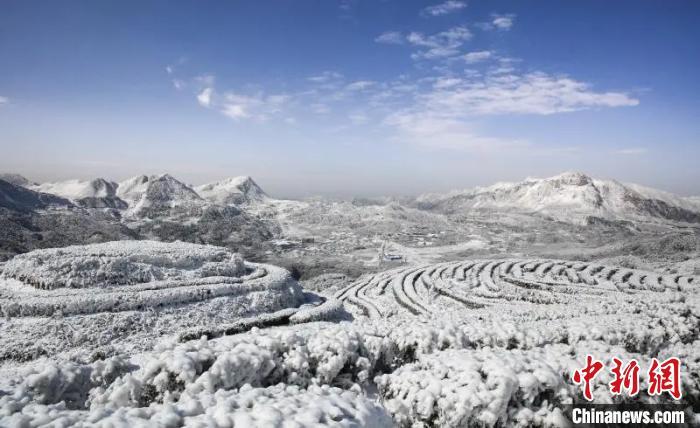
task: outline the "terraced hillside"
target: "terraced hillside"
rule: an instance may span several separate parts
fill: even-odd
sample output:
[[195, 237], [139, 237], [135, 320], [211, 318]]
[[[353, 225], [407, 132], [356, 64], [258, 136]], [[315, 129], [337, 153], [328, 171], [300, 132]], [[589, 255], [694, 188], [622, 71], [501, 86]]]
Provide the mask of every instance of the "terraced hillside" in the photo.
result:
[[182, 243], [164, 243], [149, 241], [121, 241], [116, 242], [33, 251], [16, 257], [5, 265], [0, 280], [0, 312], [5, 318], [0, 336], [0, 360], [30, 360], [42, 355], [53, 355], [64, 350], [77, 350], [81, 352], [109, 352], [116, 345], [145, 349], [162, 335], [177, 333], [186, 328], [216, 326], [299, 306], [304, 300], [302, 290], [286, 271], [275, 266], [249, 263], [226, 248]]
[[[568, 405], [585, 401], [580, 387], [571, 380], [572, 372], [584, 366], [586, 355], [590, 354], [612, 368], [612, 357], [646, 363], [653, 358], [679, 357], [682, 362], [683, 405], [696, 407], [700, 401], [700, 381], [695, 374], [700, 371], [700, 277], [668, 275], [595, 263], [552, 260], [492, 260], [450, 262], [420, 267], [407, 267], [365, 277], [336, 293], [335, 297], [345, 303], [359, 322], [383, 326], [378, 329], [392, 340], [399, 352], [401, 362], [374, 379], [382, 402], [398, 426], [568, 426], [563, 409]], [[635, 400], [654, 403], [670, 402], [672, 398], [646, 395], [647, 380], [643, 378], [639, 397], [613, 396], [609, 392], [610, 373], [605, 373], [593, 383], [594, 402], [609, 403]], [[690, 407], [686, 407], [690, 421], [700, 422]]]
[[416, 315], [430, 316], [450, 310], [458, 311], [464, 309], [496, 309], [515, 305], [519, 303], [537, 305], [572, 304], [583, 301], [645, 296], [637, 292], [661, 292], [665, 291], [688, 292], [699, 289], [698, 279], [690, 276], [667, 275], [593, 263], [550, 260], [471, 260], [445, 263], [424, 267], [407, 267], [378, 274], [358, 281], [337, 293], [335, 297], [354, 305], [370, 318], [382, 318], [400, 311]]
[[[220, 248], [187, 245], [171, 254], [168, 248], [125, 257], [114, 248], [69, 249], [70, 264], [43, 253], [28, 255], [6, 267], [5, 276], [24, 283], [7, 285], [5, 293], [25, 293], [15, 317], [5, 321], [3, 339], [15, 352], [31, 345], [12, 342], [11, 337], [27, 337], [44, 344], [38, 334], [27, 334], [38, 327], [45, 333], [57, 322], [84, 334], [91, 328], [104, 333], [91, 335], [90, 341], [103, 341], [107, 324], [112, 345], [120, 341], [119, 352], [82, 345], [89, 353], [74, 351], [68, 363], [54, 359], [16, 367], [14, 375], [0, 383], [0, 425], [30, 425], [45, 421], [77, 425], [258, 426], [364, 426], [369, 427], [568, 426], [564, 408], [584, 401], [580, 387], [571, 380], [572, 371], [582, 368], [588, 353], [610, 365], [613, 357], [646, 365], [652, 359], [681, 358], [682, 406], [689, 422], [700, 423], [694, 409], [700, 398], [700, 315], [698, 277], [662, 274], [594, 263], [551, 260], [469, 260], [418, 267], [408, 266], [361, 278], [320, 305], [296, 307], [297, 283], [277, 287], [289, 279], [273, 267], [245, 263]], [[592, 382], [592, 393], [597, 403], [636, 401], [655, 403], [673, 402], [668, 395], [647, 395], [647, 378], [642, 378], [638, 397], [612, 396], [609, 391], [610, 373], [603, 373]], [[154, 348], [134, 346], [133, 342], [147, 339], [144, 331], [174, 334]], [[50, 319], [43, 297], [50, 293], [61, 307]], [[72, 305], [76, 293], [94, 291], [90, 305]], [[245, 312], [239, 303], [258, 312], [253, 323], [237, 316]], [[235, 290], [239, 292], [210, 298], [208, 290]], [[176, 300], [150, 299], [166, 289]], [[57, 343], [71, 343], [75, 336], [63, 335]], [[122, 282], [125, 268], [135, 283]], [[71, 309], [91, 307], [91, 316]], [[260, 300], [251, 297], [260, 292], [255, 284], [264, 285]], [[125, 300], [109, 294], [123, 289]], [[63, 272], [48, 282], [46, 276], [55, 271]], [[6, 294], [2, 308], [13, 309]], [[80, 281], [61, 282], [66, 276]], [[87, 270], [98, 275], [79, 275]]]

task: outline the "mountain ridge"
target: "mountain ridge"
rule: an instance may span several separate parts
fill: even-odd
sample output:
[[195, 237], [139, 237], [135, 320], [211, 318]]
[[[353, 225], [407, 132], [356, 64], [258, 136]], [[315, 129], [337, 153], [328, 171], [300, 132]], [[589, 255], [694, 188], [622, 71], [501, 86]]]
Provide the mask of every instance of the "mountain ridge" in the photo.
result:
[[614, 180], [595, 179], [581, 172], [566, 172], [556, 176], [545, 178], [528, 178], [520, 182], [502, 182], [489, 186], [450, 192], [443, 194], [425, 194], [417, 197], [414, 202], [419, 208], [447, 213], [474, 210], [507, 210], [545, 214], [564, 221], [584, 221], [589, 217], [597, 217], [607, 219], [637, 219], [648, 218], [687, 222], [700, 223], [700, 207], [688, 200], [670, 193], [633, 184], [624, 184]]
[[[441, 193], [430, 193], [406, 200], [403, 204], [425, 210], [448, 214], [467, 213], [473, 211], [495, 211], [504, 210], [545, 215], [562, 221], [585, 223], [590, 217], [611, 220], [644, 220], [700, 223], [700, 198], [682, 197], [672, 193], [635, 184], [594, 178], [584, 173], [571, 171], [547, 178], [527, 178], [519, 182], [499, 182], [489, 186]], [[127, 215], [138, 217], [157, 216], [174, 209], [196, 215], [208, 206], [246, 206], [273, 201], [251, 176], [235, 176], [199, 186], [190, 186], [168, 174], [136, 176], [118, 183], [101, 178], [87, 181], [73, 180], [52, 183], [34, 184], [20, 176], [25, 188], [65, 198], [84, 208], [113, 208], [123, 211]]]

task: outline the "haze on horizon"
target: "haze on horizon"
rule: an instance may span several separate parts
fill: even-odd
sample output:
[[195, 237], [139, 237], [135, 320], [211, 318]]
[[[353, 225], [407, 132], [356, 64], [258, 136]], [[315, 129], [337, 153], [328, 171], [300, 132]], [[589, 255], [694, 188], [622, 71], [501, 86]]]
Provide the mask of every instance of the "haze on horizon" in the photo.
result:
[[407, 195], [555, 175], [567, 170], [654, 187], [684, 195], [700, 195], [700, 134], [697, 72], [700, 64], [700, 4], [687, 0], [670, 3], [658, 1], [574, 2], [353, 0], [277, 2], [136, 2], [44, 2], [11, 0], [3, 3], [0, 23], [0, 172], [17, 172], [37, 181], [102, 177], [117, 181], [135, 175], [167, 172], [188, 183], [198, 184], [238, 175], [250, 175], [269, 193], [282, 198], [321, 194], [344, 196]]

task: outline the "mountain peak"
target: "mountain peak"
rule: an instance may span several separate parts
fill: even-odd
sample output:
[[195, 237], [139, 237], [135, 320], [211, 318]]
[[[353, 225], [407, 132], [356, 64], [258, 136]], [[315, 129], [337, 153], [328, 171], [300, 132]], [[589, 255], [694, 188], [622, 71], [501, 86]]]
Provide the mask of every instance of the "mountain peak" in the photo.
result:
[[416, 199], [419, 206], [449, 213], [464, 212], [471, 210], [509, 210], [531, 213], [542, 213], [564, 221], [578, 222], [593, 217], [628, 220], [641, 218], [689, 222], [700, 222], [700, 211], [693, 202], [668, 193], [631, 184], [624, 184], [611, 180], [598, 180], [580, 172], [565, 172], [552, 177], [540, 179], [530, 178], [518, 183], [499, 183], [488, 187], [442, 195], [423, 195]]
[[15, 185], [24, 187], [35, 184], [23, 176], [19, 174], [15, 173], [0, 173], [0, 179]]
[[0, 179], [0, 207], [16, 211], [24, 212], [51, 207], [70, 207], [74, 205], [68, 200], [56, 195], [39, 192]]
[[237, 176], [196, 187], [195, 189], [199, 195], [211, 202], [221, 205], [235, 205], [257, 201], [261, 201], [267, 198], [266, 194], [254, 180], [249, 176]]
[[69, 199], [74, 200], [85, 198], [115, 198], [117, 191], [117, 183], [100, 178], [90, 180], [78, 180], [76, 179], [56, 182], [52, 182], [33, 185], [28, 187], [35, 191], [53, 194]]
[[191, 188], [169, 174], [164, 174], [148, 176], [142, 175], [125, 180], [118, 185], [117, 194], [129, 204], [129, 213], [139, 216], [147, 216], [164, 210], [168, 210], [177, 206], [188, 206], [203, 199]]
[[563, 173], [544, 180], [551, 181], [556, 181], [565, 184], [577, 186], [581, 186], [591, 184], [593, 183], [593, 179], [589, 176], [584, 173], [575, 171], [568, 171]]

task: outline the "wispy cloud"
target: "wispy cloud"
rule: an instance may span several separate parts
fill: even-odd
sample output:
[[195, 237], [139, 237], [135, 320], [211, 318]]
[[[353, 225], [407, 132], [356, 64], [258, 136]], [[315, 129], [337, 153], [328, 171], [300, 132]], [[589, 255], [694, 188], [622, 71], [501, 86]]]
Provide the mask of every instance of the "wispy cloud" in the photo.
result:
[[288, 123], [292, 117], [285, 114], [284, 107], [291, 102], [291, 96], [284, 94], [266, 94], [262, 92], [251, 94], [243, 94], [230, 91], [221, 93], [214, 88], [215, 77], [210, 74], [195, 77], [193, 81], [202, 88], [196, 93], [196, 100], [200, 106], [217, 111], [225, 116], [236, 121], [249, 120], [264, 122], [272, 117], [277, 116]]
[[473, 51], [475, 52], [470, 52], [464, 55], [463, 58], [468, 64], [472, 64], [484, 61], [493, 57], [493, 52], [489, 51]]
[[[528, 146], [527, 140], [484, 135], [482, 126], [490, 121], [486, 116], [511, 115], [549, 115], [593, 109], [636, 106], [640, 101], [628, 92], [597, 89], [590, 83], [562, 74], [518, 70], [521, 59], [502, 56], [491, 50], [468, 50], [464, 48], [473, 35], [466, 26], [458, 26], [434, 33], [388, 31], [375, 38], [378, 43], [406, 45], [411, 51], [413, 60], [436, 60], [417, 64], [391, 80], [372, 80], [376, 75], [359, 76], [337, 70], [321, 71], [298, 81], [295, 90], [288, 93], [277, 93], [259, 86], [243, 85], [230, 91], [217, 90], [215, 75], [205, 74], [186, 80], [186, 89], [191, 90], [199, 104], [238, 122], [268, 123], [271, 119], [287, 126], [311, 120], [320, 131], [332, 129], [351, 130], [355, 127], [372, 128], [377, 132], [389, 131], [389, 139], [428, 147], [483, 151], [490, 150], [507, 150]], [[512, 27], [515, 15], [492, 15], [488, 24], [488, 31], [504, 31]], [[614, 153], [630, 155], [644, 153], [644, 148], [622, 148]], [[291, 82], [284, 82], [284, 88], [295, 87]], [[318, 121], [318, 115], [323, 115], [323, 121]]]
[[489, 31], [492, 30], [508, 31], [512, 28], [515, 22], [516, 14], [492, 14], [490, 21], [477, 24], [477, 26], [483, 30]]
[[181, 56], [175, 63], [166, 65], [165, 70], [168, 75], [172, 75], [175, 74], [178, 68], [188, 62], [188, 58], [185, 56]]
[[351, 83], [346, 86], [346, 89], [350, 91], [360, 91], [365, 90], [377, 84], [373, 81], [361, 80], [360, 81], [356, 81]]
[[492, 23], [497, 29], [502, 30], [509, 30], [514, 25], [515, 15], [511, 14], [506, 15], [494, 15]]
[[624, 148], [616, 150], [613, 152], [614, 154], [625, 155], [642, 155], [648, 153], [648, 149], [643, 147], [633, 147], [629, 148]]
[[[506, 139], [483, 135], [478, 126], [480, 117], [487, 115], [510, 115], [517, 114], [548, 115], [596, 108], [634, 106], [640, 101], [623, 92], [597, 92], [589, 84], [564, 76], [551, 75], [540, 72], [520, 74], [513, 72], [506, 74], [477, 74], [461, 76], [447, 75], [432, 79], [432, 86], [416, 90], [411, 102], [405, 102], [402, 107], [388, 114], [382, 123], [394, 129], [396, 140], [431, 147], [481, 151], [513, 149], [528, 145], [527, 141]], [[625, 149], [619, 154], [640, 154], [640, 149]]]
[[389, 115], [383, 123], [395, 128], [397, 132], [394, 141], [426, 147], [457, 150], [478, 151], [495, 151], [527, 146], [528, 142], [520, 140], [507, 140], [479, 135], [479, 133], [472, 124], [455, 118], [442, 116], [438, 114], [429, 114], [401, 111]]
[[9, 103], [9, 99], [7, 97], [1, 96], [0, 97], [0, 105], [1, 105]]
[[317, 83], [325, 83], [330, 81], [342, 79], [343, 75], [335, 71], [324, 71], [319, 74], [307, 77], [307, 80]]
[[442, 32], [427, 36], [419, 32], [412, 32], [407, 37], [407, 41], [413, 45], [424, 49], [417, 52], [412, 55], [412, 59], [430, 59], [454, 56], [459, 54], [459, 50], [464, 43], [472, 38], [472, 33], [464, 26], [454, 27]]
[[197, 96], [197, 100], [200, 105], [207, 108], [211, 106], [213, 88], [209, 87], [207, 87], [202, 90]]
[[404, 37], [400, 32], [396, 31], [388, 31], [381, 34], [375, 38], [375, 42], [379, 43], [392, 44], [404, 44]]
[[467, 6], [465, 2], [453, 0], [448, 0], [442, 3], [424, 8], [420, 13], [424, 16], [440, 16], [445, 15], [459, 11]]
[[[229, 92], [223, 95], [219, 108], [224, 115], [234, 120], [251, 119], [260, 122], [265, 122], [273, 116], [278, 116], [284, 113], [284, 107], [290, 100], [290, 96], [283, 94], [265, 95], [261, 93], [253, 95], [245, 95]], [[288, 115], [284, 120], [290, 119]]]
[[368, 115], [364, 112], [353, 112], [348, 115], [348, 119], [355, 125], [362, 125], [368, 122], [370, 120], [369, 119]]
[[546, 115], [602, 107], [612, 107], [635, 106], [639, 104], [639, 100], [623, 92], [595, 92], [588, 83], [578, 81], [566, 76], [553, 76], [539, 71], [522, 75], [512, 74], [489, 76], [482, 80], [467, 81], [463, 84], [452, 87], [448, 90], [438, 90], [423, 96], [423, 101], [434, 108], [444, 111], [465, 112], [476, 115], [513, 114], [531, 114]]
[[208, 73], [206, 74], [202, 74], [195, 77], [194, 80], [199, 84], [206, 87], [210, 87], [214, 85], [215, 81], [216, 80], [214, 75], [212, 74]]

